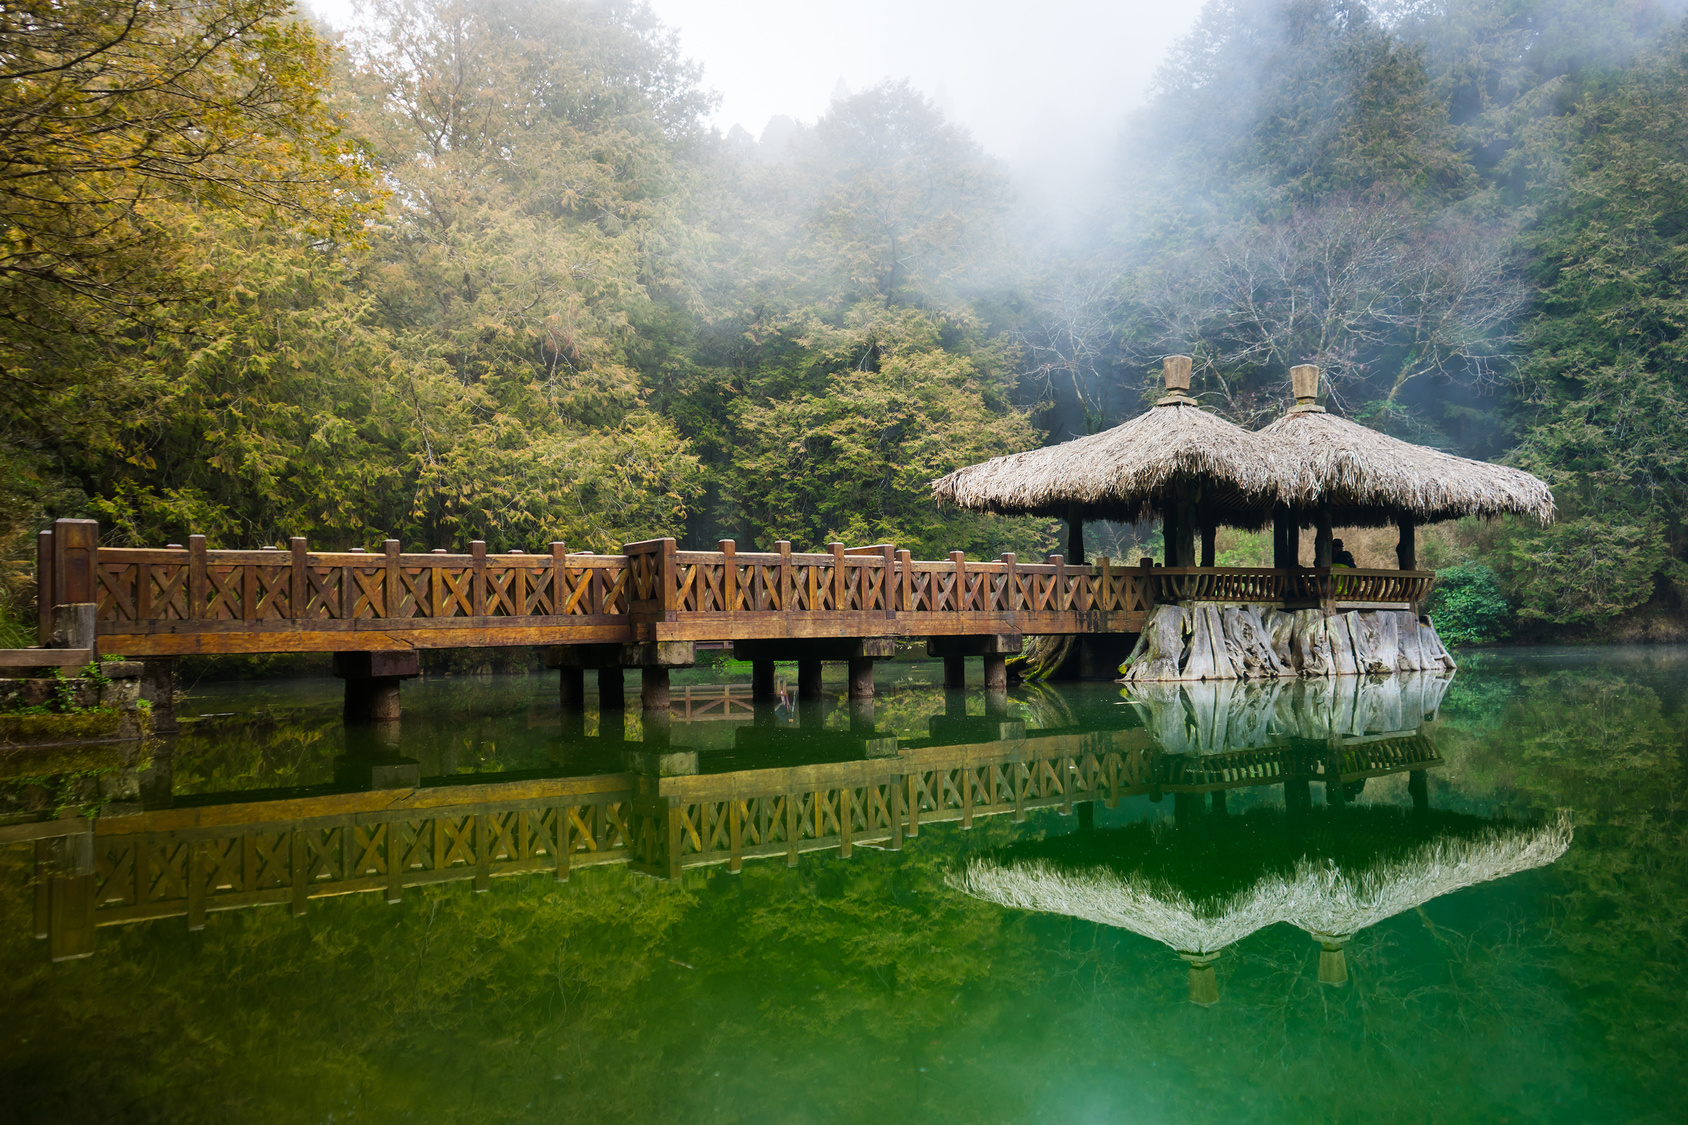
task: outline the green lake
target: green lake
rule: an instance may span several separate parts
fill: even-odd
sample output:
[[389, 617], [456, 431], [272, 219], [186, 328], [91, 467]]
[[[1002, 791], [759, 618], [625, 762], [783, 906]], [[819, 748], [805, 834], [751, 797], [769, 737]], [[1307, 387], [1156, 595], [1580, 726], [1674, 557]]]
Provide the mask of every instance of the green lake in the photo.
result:
[[[168, 898], [172, 841], [256, 807], [316, 810], [369, 780], [368, 761], [413, 760], [424, 793], [513, 792], [638, 774], [649, 793], [717, 790], [754, 820], [751, 796], [814, 776], [863, 777], [861, 793], [906, 803], [919, 762], [981, 761], [965, 816], [930, 814], [895, 840], [863, 831], [853, 846], [756, 853], [658, 878], [626, 862], [579, 862], [562, 882], [539, 848], [527, 873], [474, 877], [473, 862], [434, 882], [330, 895], [328, 876], [287, 905], [284, 824], [225, 853], [255, 881], [251, 903], [212, 890], [168, 916], [98, 926], [91, 956], [55, 962], [39, 937], [35, 844], [0, 847], [0, 1122], [527, 1122], [1671, 1121], [1688, 1116], [1688, 708], [1688, 650], [1637, 648], [1471, 652], [1449, 682], [1190, 690], [1134, 699], [1112, 684], [1044, 685], [946, 696], [934, 664], [882, 665], [872, 712], [840, 702], [707, 715], [721, 684], [749, 684], [749, 667], [723, 665], [675, 675], [676, 718], [663, 724], [596, 713], [560, 714], [555, 675], [431, 677], [406, 684], [397, 732], [343, 727], [339, 682], [326, 679], [194, 686], [179, 709], [183, 733], [154, 754], [128, 818], [158, 825], [146, 897]], [[1116, 800], [1046, 798], [1092, 766], [1122, 793]], [[1047, 797], [1012, 812], [992, 777], [1032, 778]], [[101, 897], [134, 873], [100, 860]], [[1328, 788], [1307, 769], [1369, 775]]]

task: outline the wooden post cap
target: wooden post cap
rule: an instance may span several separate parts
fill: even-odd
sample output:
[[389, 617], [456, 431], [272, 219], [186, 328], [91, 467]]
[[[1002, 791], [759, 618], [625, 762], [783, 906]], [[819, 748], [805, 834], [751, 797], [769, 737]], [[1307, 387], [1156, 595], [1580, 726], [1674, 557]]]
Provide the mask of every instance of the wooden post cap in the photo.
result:
[[1312, 404], [1318, 396], [1320, 370], [1317, 365], [1304, 364], [1291, 367], [1292, 390], [1298, 404]]
[[1191, 385], [1191, 381], [1193, 362], [1191, 357], [1186, 355], [1172, 355], [1164, 358], [1163, 362], [1165, 387], [1168, 392], [1187, 392]]

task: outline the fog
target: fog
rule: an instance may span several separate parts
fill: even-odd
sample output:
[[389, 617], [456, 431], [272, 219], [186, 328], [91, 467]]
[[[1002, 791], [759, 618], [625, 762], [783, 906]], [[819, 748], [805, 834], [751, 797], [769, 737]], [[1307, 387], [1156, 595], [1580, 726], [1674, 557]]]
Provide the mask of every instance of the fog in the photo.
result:
[[[683, 54], [703, 67], [703, 84], [720, 98], [710, 121], [725, 135], [737, 126], [757, 138], [778, 114], [812, 124], [841, 89], [858, 92], [883, 80], [907, 79], [1012, 169], [1024, 215], [1063, 213], [1082, 198], [1110, 151], [1123, 114], [1141, 102], [1171, 43], [1191, 29], [1202, 0], [1047, 0], [1038, 4], [994, 0], [652, 0], [651, 9], [677, 34]], [[354, 17], [353, 0], [309, 0], [309, 6], [334, 26], [345, 27]]]

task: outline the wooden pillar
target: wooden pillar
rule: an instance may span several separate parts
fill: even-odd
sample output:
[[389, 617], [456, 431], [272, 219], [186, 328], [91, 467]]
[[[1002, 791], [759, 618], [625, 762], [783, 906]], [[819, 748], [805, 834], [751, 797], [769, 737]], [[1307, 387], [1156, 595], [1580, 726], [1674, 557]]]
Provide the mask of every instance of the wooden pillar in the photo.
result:
[[584, 706], [584, 669], [563, 667], [559, 669], [559, 703], [564, 709], [579, 710]]
[[817, 659], [799, 659], [798, 664], [798, 700], [808, 702], [818, 701], [822, 698], [823, 672], [823, 663]]
[[1408, 790], [1412, 800], [1415, 813], [1423, 814], [1429, 812], [1429, 804], [1427, 782], [1427, 770], [1414, 770], [1409, 772]]
[[625, 691], [623, 671], [620, 667], [605, 667], [598, 669], [598, 694], [600, 711], [611, 710], [620, 711], [625, 709]]
[[1332, 513], [1329, 501], [1322, 501], [1318, 506], [1317, 526], [1315, 542], [1315, 557], [1314, 566], [1319, 567], [1330, 567], [1332, 556]]
[[1216, 525], [1213, 516], [1209, 514], [1202, 520], [1201, 567], [1211, 567], [1215, 566], [1216, 536]]
[[853, 700], [865, 700], [872, 699], [874, 695], [873, 670], [874, 661], [870, 658], [853, 658], [848, 661], [849, 698]]
[[1416, 527], [1413, 518], [1404, 515], [1398, 518], [1399, 538], [1396, 550], [1399, 570], [1416, 570]]
[[95, 871], [93, 856], [93, 832], [88, 830], [50, 839], [47, 848], [47, 874], [49, 881], [47, 900], [47, 925], [51, 960], [56, 962], [90, 956], [94, 952], [95, 921], [94, 917]]
[[1178, 566], [1176, 545], [1179, 539], [1179, 531], [1178, 522], [1179, 510], [1175, 495], [1169, 492], [1165, 499], [1163, 513], [1163, 555], [1164, 565], [1168, 567]]
[[1069, 562], [1082, 564], [1086, 562], [1084, 539], [1084, 511], [1082, 505], [1074, 504], [1069, 506], [1067, 518], [1068, 530], [1067, 550], [1066, 554]]
[[946, 689], [957, 691], [964, 690], [966, 685], [965, 668], [965, 656], [945, 656], [944, 661], [944, 679], [943, 684]]
[[999, 654], [987, 654], [983, 656], [984, 685], [987, 692], [1005, 692], [1007, 687], [1006, 656]]
[[1273, 516], [1274, 538], [1274, 567], [1278, 569], [1292, 569], [1298, 565], [1299, 529], [1296, 524], [1294, 511], [1287, 505], [1279, 504], [1274, 506]]
[[419, 656], [415, 650], [374, 652], [337, 652], [333, 659], [333, 673], [345, 682], [343, 717], [346, 722], [393, 722], [401, 718], [400, 685], [403, 679], [420, 675]]
[[776, 696], [776, 671], [775, 662], [771, 659], [758, 659], [753, 661], [752, 680], [752, 702], [772, 702]]
[[641, 669], [641, 700], [642, 710], [647, 713], [655, 712], [665, 716], [670, 712], [670, 669], [664, 666], [646, 666]]

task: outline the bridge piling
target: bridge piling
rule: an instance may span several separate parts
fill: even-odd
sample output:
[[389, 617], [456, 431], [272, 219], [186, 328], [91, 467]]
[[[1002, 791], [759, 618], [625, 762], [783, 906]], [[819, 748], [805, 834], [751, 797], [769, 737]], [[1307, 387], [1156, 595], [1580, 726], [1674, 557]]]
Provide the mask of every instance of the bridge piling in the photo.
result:
[[349, 723], [397, 721], [401, 717], [400, 686], [402, 680], [420, 675], [419, 656], [414, 649], [396, 651], [358, 652], [335, 652], [333, 660], [333, 674], [345, 681], [343, 719]]

